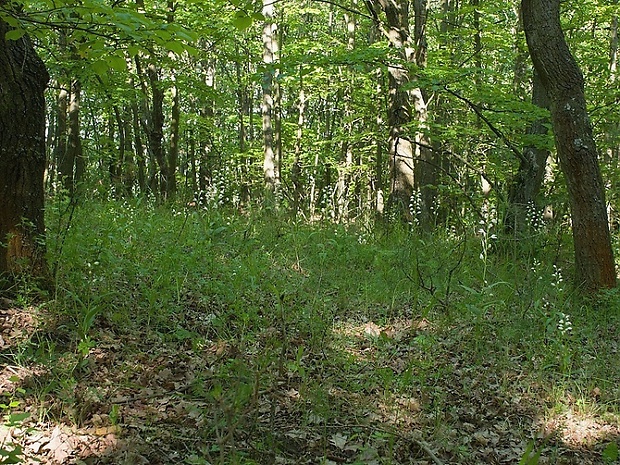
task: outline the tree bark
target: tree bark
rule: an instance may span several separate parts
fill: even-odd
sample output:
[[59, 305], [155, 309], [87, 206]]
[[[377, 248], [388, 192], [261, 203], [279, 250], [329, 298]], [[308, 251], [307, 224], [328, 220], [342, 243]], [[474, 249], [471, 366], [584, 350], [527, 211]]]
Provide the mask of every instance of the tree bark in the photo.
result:
[[549, 96], [551, 116], [558, 156], [568, 187], [575, 255], [576, 283], [592, 291], [616, 286], [616, 274], [607, 217], [604, 189], [598, 161], [598, 155], [586, 107], [583, 76], [566, 43], [560, 22], [560, 0], [522, 0], [523, 23], [529, 51], [534, 65]]
[[[436, 206], [438, 172], [437, 168], [440, 162], [439, 152], [433, 151], [431, 147], [431, 142], [429, 138], [427, 96], [425, 91], [419, 87], [412, 90], [411, 94], [415, 119], [418, 124], [418, 129], [415, 135], [415, 166], [414, 183], [420, 199], [418, 222], [422, 229], [428, 231], [435, 224], [434, 217]], [[415, 63], [421, 70], [427, 66], [427, 45], [426, 34], [428, 6], [426, 0], [414, 0], [415, 21], [414, 26], [415, 54]]]
[[[514, 234], [518, 234], [527, 227], [525, 223], [527, 205], [539, 206], [537, 200], [545, 173], [546, 163], [549, 153], [547, 149], [531, 145], [524, 148], [523, 157], [517, 173], [511, 183], [508, 193], [508, 211], [505, 222], [506, 230]], [[532, 103], [541, 108], [549, 109], [549, 101], [547, 93], [535, 69], [532, 78]], [[527, 130], [528, 135], [547, 135], [547, 119], [534, 121]]]
[[273, 122], [274, 118], [274, 72], [273, 65], [277, 57], [278, 50], [277, 49], [276, 26], [274, 18], [275, 10], [273, 3], [269, 0], [263, 0], [263, 13], [265, 20], [262, 36], [263, 44], [263, 62], [266, 68], [263, 74], [262, 89], [263, 98], [262, 103], [262, 122], [264, 145], [264, 156], [263, 169], [265, 186], [268, 194], [274, 194], [277, 182], [277, 159], [275, 154], [274, 139], [274, 126]]
[[68, 189], [70, 197], [73, 198], [78, 194], [79, 185], [84, 177], [85, 165], [81, 140], [80, 129], [81, 82], [77, 79], [71, 79], [71, 86], [70, 99], [68, 109], [67, 143], [64, 163], [64, 174], [63, 172], [65, 187]]
[[[341, 69], [341, 75], [344, 82], [346, 82], [343, 89], [343, 118], [342, 122], [343, 130], [343, 140], [341, 148], [342, 158], [338, 166], [338, 179], [336, 187], [336, 216], [339, 221], [346, 221], [349, 216], [349, 209], [351, 185], [351, 175], [354, 155], [352, 142], [354, 113], [353, 108], [354, 78], [348, 71]], [[355, 36], [357, 25], [355, 15], [346, 12], [344, 16], [347, 32], [347, 50], [352, 51], [355, 47]], [[351, 2], [353, 8], [357, 9], [357, 0]]]
[[37, 55], [28, 37], [24, 36], [17, 40], [6, 40], [5, 35], [10, 27], [0, 19], [0, 129], [0, 227], [0, 275], [8, 280], [4, 284], [10, 283], [11, 277], [17, 274], [27, 274], [44, 279], [48, 279], [48, 268], [45, 256], [46, 249], [44, 239], [44, 171], [46, 167], [45, 138], [45, 103], [44, 94], [49, 78], [45, 65]]

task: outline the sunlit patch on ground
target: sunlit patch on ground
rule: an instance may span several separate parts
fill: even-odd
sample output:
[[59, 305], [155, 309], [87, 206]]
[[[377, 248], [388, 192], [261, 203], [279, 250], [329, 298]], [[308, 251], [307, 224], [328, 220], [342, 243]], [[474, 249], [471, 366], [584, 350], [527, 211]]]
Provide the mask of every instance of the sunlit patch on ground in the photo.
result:
[[620, 436], [620, 428], [593, 416], [576, 412], [570, 410], [560, 414], [551, 416], [541, 425], [543, 431], [546, 436], [554, 435], [567, 445], [574, 448], [589, 448], [596, 444], [609, 438]]

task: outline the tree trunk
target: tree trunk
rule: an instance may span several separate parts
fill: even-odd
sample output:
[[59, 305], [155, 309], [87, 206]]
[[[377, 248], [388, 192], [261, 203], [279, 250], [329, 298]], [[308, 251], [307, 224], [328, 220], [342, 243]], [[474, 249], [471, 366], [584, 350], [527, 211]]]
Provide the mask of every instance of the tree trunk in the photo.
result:
[[[179, 91], [176, 81], [176, 73], [173, 68], [170, 78], [172, 83], [171, 87], [172, 101], [170, 125], [170, 133], [169, 148], [167, 160], [167, 171], [165, 172], [166, 180], [166, 196], [170, 199], [174, 199], [176, 195], [177, 191], [176, 173], [178, 165], [179, 153], [180, 102]], [[177, 5], [174, 0], [168, 0], [167, 5], [167, 21], [170, 25], [174, 23], [174, 15]], [[176, 61], [176, 56], [173, 52], [169, 52], [169, 58], [172, 62]]]
[[592, 291], [616, 286], [616, 274], [608, 224], [603, 184], [598, 162], [598, 156], [586, 107], [583, 76], [566, 43], [560, 22], [560, 0], [522, 0], [523, 22], [529, 51], [534, 65], [549, 96], [552, 123], [560, 165], [565, 176], [569, 195], [575, 254], [576, 276], [577, 283]]
[[179, 138], [180, 110], [179, 91], [176, 83], [171, 87], [172, 97], [172, 102], [170, 126], [170, 137], [168, 158], [167, 187], [167, 194], [168, 198], [173, 199], [175, 198], [177, 191], [176, 174], [179, 156]]
[[[550, 152], [546, 149], [531, 145], [523, 149], [523, 157], [518, 170], [509, 188], [508, 195], [508, 211], [505, 222], [505, 230], [517, 235], [527, 227], [525, 223], [527, 205], [539, 207], [538, 197], [545, 172], [546, 162]], [[532, 78], [532, 103], [541, 108], [549, 109], [549, 100], [545, 89], [535, 69]], [[527, 135], [547, 135], [547, 119], [534, 121], [527, 130]]]
[[157, 66], [153, 64], [149, 64], [147, 68], [147, 75], [149, 79], [152, 99], [151, 102], [151, 112], [149, 122], [148, 133], [149, 150], [160, 171], [156, 174], [156, 181], [153, 185], [155, 192], [159, 192], [161, 198], [165, 198], [168, 190], [167, 183], [168, 172], [169, 172], [163, 146], [163, 130], [164, 118], [163, 111], [164, 91], [159, 76], [159, 70]]
[[[425, 135], [427, 114], [426, 103], [420, 89], [410, 84], [412, 80], [406, 63], [414, 63], [416, 59], [414, 47], [409, 30], [409, 0], [368, 0], [366, 4], [378, 28], [388, 40], [391, 46], [398, 50], [404, 64], [398, 63], [388, 65], [388, 82], [389, 92], [388, 111], [390, 163], [391, 183], [389, 202], [404, 219], [411, 220], [409, 206], [414, 189], [414, 158], [425, 164], [431, 156], [426, 151], [429, 145]], [[420, 17], [415, 29], [419, 33], [418, 46], [424, 47], [424, 34], [425, 22], [424, 17]], [[414, 136], [414, 140], [406, 134], [406, 127], [414, 121], [418, 122], [419, 129]], [[387, 28], [382, 25], [378, 15], [378, 8], [385, 14]], [[421, 11], [426, 9], [424, 0], [418, 0], [414, 6]], [[418, 52], [420, 60], [425, 60], [426, 51], [421, 49]]]
[[[427, 99], [426, 94], [421, 88], [414, 88], [411, 93], [413, 108], [418, 125], [418, 129], [415, 135], [415, 168], [414, 181], [420, 200], [418, 221], [423, 230], [430, 230], [435, 222], [433, 217], [436, 206], [438, 172], [437, 168], [440, 161], [436, 151], [432, 150], [429, 138]], [[415, 63], [421, 70], [427, 66], [427, 43], [426, 39], [427, 5], [427, 0], [414, 0], [415, 21], [414, 26], [415, 54]]]
[[[343, 91], [343, 140], [341, 149], [342, 155], [342, 159], [338, 167], [338, 179], [336, 189], [336, 215], [338, 220], [341, 221], [348, 219], [349, 213], [351, 175], [354, 157], [352, 140], [353, 136], [353, 124], [354, 116], [353, 106], [354, 78], [347, 70], [341, 72], [342, 80], [346, 82]], [[354, 15], [347, 12], [344, 16], [347, 32], [347, 50], [353, 51], [355, 47], [356, 19]], [[357, 9], [357, 0], [352, 0], [352, 8]], [[342, 73], [347, 73], [343, 77]]]
[[272, 0], [263, 0], [263, 14], [265, 18], [262, 37], [263, 43], [263, 62], [266, 68], [263, 74], [262, 89], [263, 96], [262, 107], [262, 121], [264, 145], [264, 156], [263, 169], [265, 186], [268, 194], [274, 194], [277, 182], [277, 173], [276, 158], [274, 148], [274, 127], [273, 123], [274, 97], [273, 99], [274, 73], [273, 65], [277, 57], [277, 47], [276, 30], [274, 6]]
[[301, 159], [302, 153], [303, 130], [305, 122], [305, 109], [306, 99], [304, 90], [303, 73], [303, 65], [301, 65], [299, 71], [299, 86], [298, 109], [298, 118], [295, 142], [295, 149], [294, 160], [291, 175], [291, 179], [293, 186], [293, 216], [296, 217], [300, 210], [303, 184], [302, 183], [302, 163]]
[[85, 164], [82, 147], [80, 129], [81, 84], [78, 79], [71, 80], [71, 92], [68, 110], [67, 146], [66, 158], [70, 164], [70, 169], [67, 173], [67, 185], [71, 197], [74, 198], [78, 193], [79, 186], [83, 178], [85, 170]]
[[[45, 103], [44, 94], [49, 78], [45, 65], [37, 55], [27, 35], [15, 41], [4, 39], [9, 26], [0, 19], [0, 129], [0, 245], [0, 275], [7, 278], [9, 282], [14, 275], [25, 273], [43, 279], [48, 278], [48, 269], [45, 256], [46, 249], [44, 239], [44, 173], [46, 166], [45, 141]], [[5, 0], [0, 0], [0, 5], [4, 4]]]

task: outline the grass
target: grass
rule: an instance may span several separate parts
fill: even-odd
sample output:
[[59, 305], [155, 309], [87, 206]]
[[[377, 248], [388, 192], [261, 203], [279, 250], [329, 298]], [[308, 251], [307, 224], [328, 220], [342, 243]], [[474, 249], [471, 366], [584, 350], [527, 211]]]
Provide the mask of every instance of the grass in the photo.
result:
[[[68, 230], [62, 228], [65, 217], [50, 218], [50, 250], [57, 267], [57, 294], [34, 308], [25, 286], [22, 298], [15, 301], [10, 315], [36, 315], [36, 321], [21, 325], [24, 334], [12, 334], [0, 355], [5, 368], [0, 383], [8, 414], [31, 413], [9, 442], [22, 446], [24, 459], [66, 463], [298, 464], [505, 463], [612, 463], [620, 426], [620, 366], [617, 362], [620, 297], [615, 291], [587, 301], [571, 290], [569, 251], [562, 235], [537, 234], [528, 241], [498, 241], [475, 231], [421, 236], [399, 228], [370, 230], [352, 225], [313, 225], [218, 210], [174, 209], [129, 202], [104, 202], [77, 209]], [[525, 462], [528, 453], [541, 454], [537, 462]]]

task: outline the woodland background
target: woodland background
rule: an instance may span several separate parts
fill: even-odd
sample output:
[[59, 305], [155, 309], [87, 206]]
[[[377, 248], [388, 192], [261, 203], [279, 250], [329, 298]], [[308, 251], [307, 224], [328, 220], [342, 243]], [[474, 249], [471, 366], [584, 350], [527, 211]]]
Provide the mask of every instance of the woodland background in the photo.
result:
[[[617, 362], [620, 299], [616, 288], [590, 293], [574, 255], [568, 190], [559, 166], [548, 107], [530, 61], [519, 2], [393, 0], [161, 1], [44, 0], [25, 3], [0, 1], [0, 23], [6, 42], [30, 39], [50, 75], [45, 98], [45, 240], [40, 240], [51, 285], [15, 273], [0, 303], [1, 410], [0, 463], [300, 463], [417, 464], [432, 463], [608, 464], [618, 460], [620, 373]], [[567, 1], [561, 3], [561, 24], [567, 42], [583, 74], [590, 121], [599, 156], [613, 251], [617, 254], [620, 113], [618, 75], [618, 1]]]

